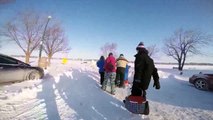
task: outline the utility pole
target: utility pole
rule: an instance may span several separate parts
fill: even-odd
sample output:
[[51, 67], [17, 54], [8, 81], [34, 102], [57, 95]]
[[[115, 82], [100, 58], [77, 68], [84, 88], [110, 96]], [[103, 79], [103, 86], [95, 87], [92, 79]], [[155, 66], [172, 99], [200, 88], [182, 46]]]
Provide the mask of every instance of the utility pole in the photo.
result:
[[52, 17], [50, 16], [48, 16], [48, 19], [46, 24], [44, 30], [41, 41], [40, 42], [39, 56], [38, 65], [39, 67], [40, 65], [42, 53], [43, 45], [45, 34], [47, 27], [47, 26], [49, 22]]

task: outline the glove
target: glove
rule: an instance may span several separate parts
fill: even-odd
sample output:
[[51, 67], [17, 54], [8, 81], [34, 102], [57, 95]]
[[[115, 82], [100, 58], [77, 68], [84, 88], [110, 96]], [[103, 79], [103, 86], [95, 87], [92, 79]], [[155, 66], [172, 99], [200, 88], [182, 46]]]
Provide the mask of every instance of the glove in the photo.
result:
[[160, 89], [160, 83], [158, 82], [154, 82], [153, 87], [155, 87], [155, 89]]

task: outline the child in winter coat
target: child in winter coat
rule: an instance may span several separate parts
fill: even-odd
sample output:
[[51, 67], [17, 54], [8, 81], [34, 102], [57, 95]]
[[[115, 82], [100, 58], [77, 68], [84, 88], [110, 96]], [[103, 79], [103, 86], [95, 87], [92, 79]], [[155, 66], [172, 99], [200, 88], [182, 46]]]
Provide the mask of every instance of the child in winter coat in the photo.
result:
[[100, 83], [102, 86], [104, 79], [104, 64], [105, 60], [104, 56], [101, 56], [99, 60], [98, 60], [96, 64], [99, 69], [100, 79]]
[[126, 66], [124, 78], [124, 84], [125, 86], [129, 84], [128, 77], [130, 66], [127, 64]]
[[123, 54], [120, 54], [119, 58], [116, 60], [117, 65], [116, 76], [115, 84], [119, 87], [122, 88], [120, 87], [125, 87], [124, 84], [124, 78], [126, 65], [128, 64], [128, 60], [125, 58]]
[[105, 92], [108, 80], [110, 80], [111, 88], [111, 94], [113, 94], [114, 96], [115, 92], [115, 85], [116, 69], [116, 61], [112, 53], [109, 53], [109, 54], [105, 61], [104, 67], [105, 71], [104, 80], [102, 87], [102, 88]]

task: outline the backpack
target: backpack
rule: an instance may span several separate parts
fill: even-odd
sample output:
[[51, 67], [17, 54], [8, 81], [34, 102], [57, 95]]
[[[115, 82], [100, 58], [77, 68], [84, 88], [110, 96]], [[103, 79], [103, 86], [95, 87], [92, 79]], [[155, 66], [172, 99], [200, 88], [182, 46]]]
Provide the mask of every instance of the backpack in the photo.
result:
[[113, 71], [113, 70], [115, 67], [112, 63], [111, 61], [107, 63], [107, 66], [108, 70]]

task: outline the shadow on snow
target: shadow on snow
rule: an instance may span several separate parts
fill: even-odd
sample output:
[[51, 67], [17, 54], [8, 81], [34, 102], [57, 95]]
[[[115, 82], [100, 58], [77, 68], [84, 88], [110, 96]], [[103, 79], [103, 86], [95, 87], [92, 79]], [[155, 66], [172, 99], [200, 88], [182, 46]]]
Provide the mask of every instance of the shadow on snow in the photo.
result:
[[[78, 70], [72, 70], [72, 77], [68, 75], [64, 74], [60, 76], [59, 81], [60, 82], [56, 83], [53, 77], [49, 75], [48, 81], [42, 83], [42, 92], [38, 94], [37, 98], [42, 99], [44, 99], [44, 103], [46, 104], [46, 111], [48, 119], [50, 119], [59, 120], [60, 118], [57, 107], [56, 100], [55, 101], [56, 96], [54, 92], [54, 90], [58, 90], [60, 96], [70, 108], [76, 112], [75, 114], [69, 115], [76, 119], [95, 120], [140, 120], [141, 116], [132, 114], [125, 109], [123, 102], [120, 101], [109, 94], [101, 90], [97, 82], [97, 77], [91, 78], [86, 71], [82, 72]], [[55, 89], [52, 87], [55, 86]]]
[[161, 89], [160, 90], [156, 90], [153, 88], [151, 88], [153, 84], [153, 81], [151, 81], [148, 91], [147, 96], [147, 98], [153, 101], [162, 102], [160, 103], [170, 104], [176, 106], [191, 108], [195, 108], [207, 110], [213, 110], [213, 103], [212, 99], [213, 99], [212, 91], [204, 91], [196, 89], [194, 86], [187, 81], [180, 80], [176, 78], [175, 77], [175, 76], [171, 74], [171, 75], [168, 76], [168, 78], [161, 78], [160, 81], [161, 85]]

